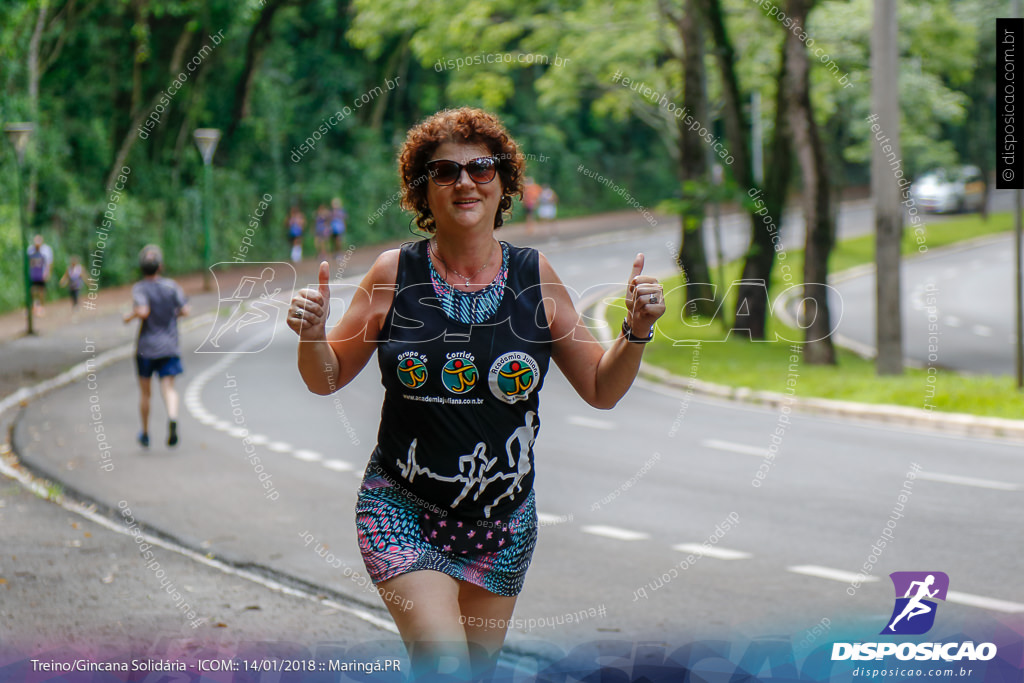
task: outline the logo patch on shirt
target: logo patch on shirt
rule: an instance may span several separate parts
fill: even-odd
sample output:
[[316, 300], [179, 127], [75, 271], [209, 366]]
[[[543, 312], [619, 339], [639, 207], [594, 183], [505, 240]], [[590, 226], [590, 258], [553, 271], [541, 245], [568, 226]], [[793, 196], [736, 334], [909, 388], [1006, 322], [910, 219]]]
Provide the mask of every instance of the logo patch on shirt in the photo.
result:
[[399, 354], [398, 359], [397, 375], [401, 383], [406, 387], [412, 389], [417, 389], [426, 383], [428, 375], [426, 364], [426, 357], [414, 351], [409, 351]]
[[539, 382], [539, 370], [537, 362], [528, 354], [520, 352], [509, 352], [496, 359], [490, 368], [488, 380], [489, 386], [494, 396], [503, 401], [510, 404], [526, 399], [535, 389]]
[[474, 357], [468, 353], [453, 353], [448, 355], [448, 359], [442, 370], [442, 382], [446, 389], [456, 394], [462, 394], [471, 390], [476, 384], [479, 378], [479, 371], [474, 362]]

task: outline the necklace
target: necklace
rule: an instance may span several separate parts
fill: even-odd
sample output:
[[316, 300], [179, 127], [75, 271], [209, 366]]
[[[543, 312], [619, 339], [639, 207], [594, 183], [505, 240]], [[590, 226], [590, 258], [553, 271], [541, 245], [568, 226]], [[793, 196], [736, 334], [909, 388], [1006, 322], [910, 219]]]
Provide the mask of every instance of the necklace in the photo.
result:
[[[470, 276], [466, 276], [460, 273], [448, 264], [447, 263], [440, 254], [437, 245], [436, 236], [433, 240], [434, 246], [433, 252], [446, 268], [446, 271], [449, 271], [465, 281], [465, 286], [467, 287], [471, 286], [471, 280], [478, 275], [490, 265], [490, 254], [488, 257], [488, 261]], [[493, 246], [490, 253], [493, 253]]]

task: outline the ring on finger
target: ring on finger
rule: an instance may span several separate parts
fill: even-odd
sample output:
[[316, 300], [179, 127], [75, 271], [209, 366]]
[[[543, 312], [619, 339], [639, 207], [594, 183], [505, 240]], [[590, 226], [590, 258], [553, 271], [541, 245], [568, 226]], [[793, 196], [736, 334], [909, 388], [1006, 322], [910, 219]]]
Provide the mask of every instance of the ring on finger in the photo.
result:
[[649, 303], [652, 304], [656, 304], [659, 302], [659, 298], [657, 294], [658, 293], [651, 293], [649, 297]]

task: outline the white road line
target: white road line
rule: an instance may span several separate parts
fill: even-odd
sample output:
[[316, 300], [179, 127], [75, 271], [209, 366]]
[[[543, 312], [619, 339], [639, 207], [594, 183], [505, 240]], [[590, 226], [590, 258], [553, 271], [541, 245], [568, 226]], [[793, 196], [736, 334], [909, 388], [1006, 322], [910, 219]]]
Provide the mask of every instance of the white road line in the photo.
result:
[[278, 442], [280, 441], [267, 444], [266, 448], [274, 452], [283, 453], [287, 453], [292, 451], [292, 446], [284, 442]]
[[537, 512], [538, 523], [546, 525], [554, 525], [566, 522], [572, 520], [572, 515], [557, 515], [549, 513]]
[[949, 315], [943, 318], [943, 322], [946, 326], [955, 328], [959, 328], [961, 326], [961, 322], [959, 318], [955, 316]]
[[685, 543], [672, 546], [672, 549], [680, 552], [706, 556], [714, 559], [731, 560], [747, 559], [753, 556], [750, 553], [713, 546], [708, 546], [698, 543]]
[[249, 440], [252, 444], [257, 445], [264, 445], [269, 442], [269, 438], [264, 435], [258, 434], [249, 434]]
[[706, 439], [701, 442], [701, 445], [712, 449], [721, 450], [760, 457], [765, 457], [767, 454], [767, 450], [762, 448], [715, 439]]
[[625, 541], [631, 541], [644, 540], [650, 538], [649, 534], [623, 529], [616, 527], [599, 525], [583, 526], [582, 531], [594, 535]]
[[875, 582], [879, 578], [872, 576], [865, 576], [861, 574], [814, 565], [800, 565], [788, 567], [787, 570], [794, 573], [846, 583], [852, 583], [856, 581], [860, 583]]
[[611, 430], [615, 429], [615, 424], [610, 421], [574, 415], [567, 417], [566, 423], [578, 426], [604, 430]]
[[292, 455], [296, 458], [306, 462], [318, 462], [323, 460], [323, 456], [318, 452], [302, 449], [294, 451]]
[[984, 325], [972, 325], [972, 331], [975, 335], [985, 337], [991, 337], [993, 333], [992, 328]]
[[1017, 613], [1024, 612], [1024, 604], [1007, 601], [954, 591], [947, 591], [946, 601], [953, 602], [965, 605], [1007, 613]]
[[917, 473], [917, 478], [937, 482], [969, 486], [1007, 491], [1015, 491], [1020, 489], [1020, 486], [1010, 483], [991, 480], [936, 473], [927, 471], [921, 471]]
[[335, 459], [323, 461], [324, 467], [339, 472], [349, 471], [353, 469], [353, 466], [347, 462]]
[[237, 438], [244, 438], [247, 434], [247, 429], [240, 427], [233, 427], [226, 432], [231, 436]]

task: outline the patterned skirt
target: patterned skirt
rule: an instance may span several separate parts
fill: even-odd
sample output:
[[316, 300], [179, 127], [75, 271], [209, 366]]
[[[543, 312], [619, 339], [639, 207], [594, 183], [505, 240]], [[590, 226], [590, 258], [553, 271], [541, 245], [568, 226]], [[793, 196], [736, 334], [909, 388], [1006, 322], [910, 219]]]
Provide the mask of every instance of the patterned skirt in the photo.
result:
[[465, 554], [450, 552], [428, 541], [420, 519], [431, 512], [423, 502], [382, 475], [377, 465], [371, 462], [366, 471], [356, 502], [356, 528], [363, 561], [373, 582], [378, 583], [412, 571], [433, 570], [473, 584], [501, 596], [517, 596], [521, 590], [536, 543], [538, 523], [533, 492], [508, 518], [507, 527], [510, 533], [510, 542], [497, 551]]

